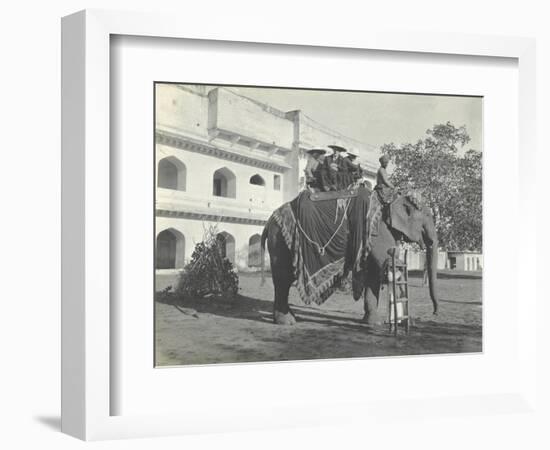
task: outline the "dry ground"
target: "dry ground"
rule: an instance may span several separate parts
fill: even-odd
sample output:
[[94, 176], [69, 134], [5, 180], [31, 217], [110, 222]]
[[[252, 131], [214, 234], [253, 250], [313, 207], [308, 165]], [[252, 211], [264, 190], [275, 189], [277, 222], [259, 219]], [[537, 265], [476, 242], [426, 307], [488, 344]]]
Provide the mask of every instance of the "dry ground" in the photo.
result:
[[[440, 283], [441, 304], [439, 316], [432, 316], [427, 286], [422, 288], [420, 277], [410, 277], [411, 308], [415, 322], [409, 337], [400, 329], [401, 335], [396, 338], [388, 332], [387, 327], [373, 329], [360, 322], [363, 312], [362, 301], [354, 302], [349, 294], [337, 292], [322, 306], [305, 306], [299, 299], [295, 288], [291, 288], [290, 301], [299, 323], [291, 327], [276, 326], [271, 322], [273, 289], [270, 277], [262, 288], [258, 274], [240, 274], [240, 294], [235, 300], [217, 299], [190, 300], [176, 306], [156, 301], [156, 365], [174, 365], [310, 359], [439, 353], [481, 352], [482, 348], [482, 324], [481, 279], [441, 276]], [[174, 283], [174, 276], [157, 276], [157, 290]]]

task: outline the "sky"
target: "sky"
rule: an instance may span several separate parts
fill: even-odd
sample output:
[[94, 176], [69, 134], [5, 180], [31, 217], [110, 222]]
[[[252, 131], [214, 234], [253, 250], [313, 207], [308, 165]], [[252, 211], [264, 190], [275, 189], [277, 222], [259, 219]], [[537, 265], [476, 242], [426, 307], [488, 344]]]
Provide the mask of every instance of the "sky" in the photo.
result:
[[415, 142], [425, 136], [425, 132], [436, 124], [450, 122], [457, 126], [465, 125], [471, 140], [461, 152], [472, 148], [482, 152], [482, 99], [478, 97], [469, 97], [363, 92], [326, 91], [314, 90], [237, 87], [227, 87], [240, 94], [267, 104], [283, 111], [289, 111], [299, 109], [312, 119], [338, 132], [378, 148], [383, 144], [392, 142], [398, 145], [404, 143]]

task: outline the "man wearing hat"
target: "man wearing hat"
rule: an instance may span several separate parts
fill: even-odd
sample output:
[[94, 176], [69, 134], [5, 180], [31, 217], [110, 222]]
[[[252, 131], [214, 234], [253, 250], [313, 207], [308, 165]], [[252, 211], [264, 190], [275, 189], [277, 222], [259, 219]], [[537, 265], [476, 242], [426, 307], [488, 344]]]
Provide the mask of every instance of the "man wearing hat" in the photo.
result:
[[315, 192], [329, 190], [325, 188], [327, 183], [325, 179], [325, 174], [323, 170], [323, 162], [322, 157], [327, 152], [323, 149], [316, 148], [307, 150], [309, 157], [304, 171], [306, 184], [311, 190]]
[[353, 151], [349, 150], [345, 153], [343, 161], [344, 163], [344, 167], [345, 185], [348, 186], [353, 184], [362, 177], [362, 168], [355, 161], [358, 155]]
[[333, 171], [332, 175], [335, 187], [335, 190], [342, 190], [347, 187], [346, 180], [347, 182], [346, 166], [343, 155], [345, 154], [347, 150], [341, 146], [335, 145], [329, 145], [328, 147], [334, 151], [331, 162], [331, 167]]

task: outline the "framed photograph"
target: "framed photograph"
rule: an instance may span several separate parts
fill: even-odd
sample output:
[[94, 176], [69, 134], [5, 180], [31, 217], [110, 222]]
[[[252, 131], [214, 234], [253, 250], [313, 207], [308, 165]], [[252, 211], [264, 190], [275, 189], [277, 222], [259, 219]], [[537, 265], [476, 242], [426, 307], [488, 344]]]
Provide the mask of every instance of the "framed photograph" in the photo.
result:
[[509, 237], [521, 220], [534, 217], [534, 185], [530, 182], [528, 161], [534, 151], [534, 43], [530, 39], [462, 35], [368, 32], [358, 36], [344, 29], [332, 35], [228, 26], [209, 32], [199, 22], [186, 24], [166, 15], [93, 11], [83, 11], [62, 19], [63, 82], [62, 283], [62, 430], [85, 440], [253, 429], [351, 421], [396, 420], [395, 405], [408, 414], [464, 415], [527, 411], [535, 401], [535, 331], [532, 318], [537, 299], [528, 266], [519, 261], [535, 261], [535, 237], [527, 236], [520, 246]]
[[[158, 82], [154, 84], [155, 132], [155, 363], [157, 367], [205, 364], [451, 353], [482, 352], [482, 96], [468, 96], [216, 85]], [[394, 346], [400, 327], [409, 334], [402, 345]], [[300, 331], [287, 332], [298, 321]], [[392, 248], [398, 267], [392, 268]]]

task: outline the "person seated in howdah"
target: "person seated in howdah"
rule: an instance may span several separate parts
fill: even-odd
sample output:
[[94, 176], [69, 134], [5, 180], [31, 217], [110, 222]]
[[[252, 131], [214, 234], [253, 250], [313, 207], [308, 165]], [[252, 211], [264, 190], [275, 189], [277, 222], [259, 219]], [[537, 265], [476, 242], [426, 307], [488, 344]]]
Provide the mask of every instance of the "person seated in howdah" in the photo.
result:
[[328, 147], [333, 150], [333, 154], [330, 167], [333, 171], [331, 175], [334, 182], [333, 184], [334, 190], [342, 190], [346, 189], [348, 185], [346, 183], [348, 179], [347, 166], [344, 156], [347, 150], [341, 146], [335, 145], [329, 145]]
[[337, 145], [329, 145], [329, 151], [321, 148], [314, 148], [306, 151], [309, 157], [304, 170], [306, 187], [313, 192], [322, 192], [346, 190], [358, 180], [362, 179], [362, 168], [354, 162], [357, 157], [355, 153]]
[[360, 164], [356, 163], [357, 154], [350, 150], [348, 150], [344, 156], [345, 170], [346, 178], [345, 182], [347, 186], [354, 184], [362, 178], [363, 171]]
[[316, 148], [307, 150], [309, 157], [304, 170], [306, 186], [313, 192], [318, 192], [329, 191], [328, 182], [324, 168], [324, 164], [323, 157], [326, 153], [325, 149]]
[[325, 174], [326, 180], [325, 191], [338, 191], [338, 157], [335, 151], [331, 149], [329, 149], [323, 159], [323, 166], [322, 170]]

